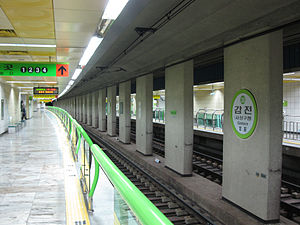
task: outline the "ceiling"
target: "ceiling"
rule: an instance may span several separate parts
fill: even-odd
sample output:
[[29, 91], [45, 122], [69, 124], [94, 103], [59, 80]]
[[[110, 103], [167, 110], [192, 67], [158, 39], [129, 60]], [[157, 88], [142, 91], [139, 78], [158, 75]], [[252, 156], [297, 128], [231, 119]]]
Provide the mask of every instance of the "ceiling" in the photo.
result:
[[[112, 24], [105, 37], [92, 58], [83, 70], [81, 77], [64, 97], [69, 97], [82, 94], [137, 77], [167, 66], [175, 62], [187, 60], [203, 53], [227, 46], [235, 42], [263, 32], [275, 29], [300, 20], [300, 0], [266, 0], [240, 1], [224, 0], [182, 1], [188, 4], [184, 7], [180, 4], [181, 0], [166, 0], [162, 1], [140, 0], [130, 0], [116, 21]], [[135, 31], [136, 27], [156, 28], [155, 33], [150, 32], [140, 35]]]
[[0, 61], [23, 61], [46, 62], [69, 62], [69, 77], [0, 77], [1, 82], [14, 80], [15, 81], [28, 81], [57, 82], [57, 84], [41, 84], [35, 83], [13, 84], [17, 87], [48, 86], [58, 86], [61, 92], [69, 81], [91, 37], [95, 33], [98, 24], [108, 0], [89, 0], [87, 5], [87, 0], [0, 0], [0, 43], [37, 44], [57, 45], [51, 48], [39, 47], [6, 47], [0, 46]]

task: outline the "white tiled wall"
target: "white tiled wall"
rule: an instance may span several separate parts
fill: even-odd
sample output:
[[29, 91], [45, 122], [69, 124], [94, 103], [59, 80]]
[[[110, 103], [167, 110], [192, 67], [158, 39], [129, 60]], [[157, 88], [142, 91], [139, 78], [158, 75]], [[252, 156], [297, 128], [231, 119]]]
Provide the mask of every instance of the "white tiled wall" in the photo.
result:
[[283, 107], [283, 111], [285, 116], [285, 120], [292, 121], [300, 121], [300, 82], [291, 82], [289, 83], [284, 83], [283, 86], [283, 100], [285, 100], [288, 102], [288, 106], [287, 107]]

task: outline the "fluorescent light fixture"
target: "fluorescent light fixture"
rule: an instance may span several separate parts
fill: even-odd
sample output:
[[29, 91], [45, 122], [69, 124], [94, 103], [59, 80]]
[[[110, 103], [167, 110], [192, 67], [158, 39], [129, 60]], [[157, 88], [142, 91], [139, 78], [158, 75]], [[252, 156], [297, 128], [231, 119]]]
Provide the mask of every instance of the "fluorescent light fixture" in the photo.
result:
[[80, 74], [82, 70], [83, 69], [76, 69], [72, 77], [72, 80], [76, 80]]
[[0, 43], [0, 46], [11, 47], [42, 47], [51, 48], [55, 48], [56, 46], [56, 45], [40, 44], [21, 44], [5, 43]]
[[108, 19], [115, 20], [119, 15], [125, 6], [127, 4], [128, 0], [109, 0], [109, 1], [105, 9], [104, 13], [102, 17], [102, 19]]
[[300, 78], [283, 78], [283, 80], [290, 81], [300, 81]]
[[103, 39], [104, 38], [100, 38], [96, 36], [93, 36], [90, 41], [83, 55], [80, 60], [79, 65], [81, 66], [85, 66], [88, 62], [101, 42]]
[[68, 84], [65, 89], [66, 90], [68, 90], [71, 86], [72, 85]]
[[39, 84], [37, 83], [50, 84], [57, 84], [57, 82], [53, 82], [43, 81], [6, 81], [6, 83], [13, 83], [11, 84], [17, 83], [21, 83], [19, 84], [26, 83], [36, 83]]
[[[214, 83], [204, 84], [208, 86], [211, 85], [221, 85], [225, 83], [223, 82], [216, 82]], [[198, 86], [203, 86], [201, 85], [195, 85]]]
[[296, 74], [294, 73], [296, 72], [290, 72], [288, 73], [283, 73], [283, 76], [292, 75]]
[[68, 85], [72, 86], [74, 84], [74, 80], [70, 80]]
[[31, 88], [31, 89], [35, 87], [17, 87], [20, 89], [26, 89]]

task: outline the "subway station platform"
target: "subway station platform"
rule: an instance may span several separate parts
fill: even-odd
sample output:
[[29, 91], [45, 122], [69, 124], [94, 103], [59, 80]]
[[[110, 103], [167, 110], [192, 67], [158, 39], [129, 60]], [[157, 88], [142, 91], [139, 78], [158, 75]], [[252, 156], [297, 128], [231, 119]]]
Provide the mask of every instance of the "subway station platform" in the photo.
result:
[[[48, 224], [57, 225], [70, 224], [80, 225], [99, 224], [103, 225], [122, 224], [138, 224], [135, 217], [119, 193], [109, 179], [103, 169], [99, 167], [98, 185], [96, 186], [91, 207], [85, 196], [89, 191], [90, 186], [86, 187], [82, 180], [81, 168], [86, 166], [80, 163], [80, 158], [84, 155], [85, 151], [81, 152], [85, 147], [79, 150], [78, 160], [72, 153], [72, 146], [69, 134], [63, 123], [56, 114], [47, 110], [38, 110], [33, 115], [32, 119], [26, 121], [26, 127], [15, 133], [5, 133], [0, 136], [1, 171], [0, 194], [0, 214], [1, 220], [0, 224], [11, 225], [29, 225]], [[85, 158], [84, 162], [90, 164], [90, 171], [84, 170], [86, 175], [91, 176], [87, 179], [91, 181], [96, 169], [95, 161], [89, 161]]]
[[[99, 224], [138, 224], [135, 217], [118, 192], [111, 183], [100, 166], [99, 184], [95, 190], [92, 212], [88, 213], [85, 200], [82, 191], [82, 185], [78, 170], [80, 166], [73, 158], [70, 136], [59, 118], [53, 113], [47, 110], [38, 110], [31, 119], [26, 121], [26, 127], [16, 133], [11, 134], [7, 133], [0, 136], [1, 164], [1, 207], [0, 214], [3, 224], [13, 225], [18, 224]], [[218, 220], [225, 224], [262, 224], [254, 218], [223, 200], [221, 196], [221, 186], [196, 174], [191, 177], [183, 177], [164, 167], [165, 159], [157, 155], [149, 156], [144, 156], [136, 151], [135, 143], [123, 144], [115, 137], [109, 137], [106, 132], [101, 132], [83, 124], [84, 129], [92, 130], [99, 136], [118, 149], [129, 158], [136, 163], [147, 173], [164, 183], [172, 189], [176, 187], [183, 196], [192, 196], [192, 201], [198, 202], [202, 210], [209, 212]], [[279, 224], [295, 224], [282, 216]], [[91, 174], [95, 174], [95, 165], [91, 160]], [[221, 222], [217, 222], [214, 224], [222, 224]], [[158, 158], [160, 163], [155, 162]]]
[[0, 183], [1, 209], [0, 214], [1, 220], [1, 224], [21, 225], [22, 224], [70, 224], [84, 220], [81, 224], [90, 224], [87, 212], [81, 192], [78, 178], [76, 174], [76, 170], [72, 170], [73, 161], [71, 156], [66, 134], [58, 119], [51, 113], [43, 111], [39, 111], [34, 114], [32, 119], [26, 121], [26, 126], [17, 133], [10, 134], [6, 133], [0, 136], [1, 172], [1, 185]]
[[60, 137], [56, 131], [58, 124], [54, 117], [41, 112], [34, 114], [33, 118], [26, 121], [26, 127], [21, 130], [17, 133], [11, 134], [5, 133], [0, 136], [0, 142], [1, 180], [0, 184], [1, 208], [0, 210], [1, 224], [9, 224], [13, 225], [20, 224], [66, 224], [65, 212], [65, 194], [63, 153], [60, 144]]

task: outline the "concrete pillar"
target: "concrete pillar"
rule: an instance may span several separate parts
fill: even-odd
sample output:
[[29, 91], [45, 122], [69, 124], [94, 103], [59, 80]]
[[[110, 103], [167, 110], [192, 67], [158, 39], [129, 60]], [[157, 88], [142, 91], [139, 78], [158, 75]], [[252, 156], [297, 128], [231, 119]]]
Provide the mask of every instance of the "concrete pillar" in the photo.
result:
[[96, 128], [98, 127], [98, 98], [99, 92], [97, 91], [93, 93], [92, 94], [92, 126]]
[[10, 89], [8, 103], [8, 109], [9, 119], [9, 123], [13, 124], [21, 121], [21, 103], [20, 96], [18, 88], [15, 88], [11, 87]]
[[116, 86], [112, 86], [107, 89], [107, 131], [108, 135], [113, 136], [117, 135], [116, 134]]
[[33, 100], [33, 112], [37, 112], [38, 110], [38, 104], [37, 100]]
[[87, 102], [86, 106], [87, 110], [87, 125], [92, 125], [92, 96], [90, 92], [88, 95], [87, 93]]
[[78, 119], [78, 110], [77, 106], [78, 108], [77, 96], [75, 96], [74, 99], [74, 109], [75, 117], [74, 117], [77, 121]]
[[78, 121], [82, 121], [82, 100], [81, 96], [78, 96]]
[[98, 127], [100, 131], [106, 131], [106, 88], [99, 90], [98, 103]]
[[[229, 47], [224, 50], [225, 92], [225, 98], [224, 105], [225, 107], [223, 157], [223, 186], [222, 193], [223, 197], [265, 221], [271, 222], [279, 219], [282, 154], [282, 93], [283, 89], [282, 84], [283, 64], [282, 41], [282, 30], [271, 33], [248, 40]], [[238, 136], [238, 130], [234, 131], [231, 119], [242, 124], [240, 121], [244, 122], [243, 126], [248, 122], [242, 118], [231, 118], [231, 107], [235, 94], [242, 89], [246, 89], [251, 92], [255, 100], [257, 107], [257, 123], [256, 127], [250, 134], [248, 133], [243, 137]], [[233, 110], [234, 114], [246, 113], [246, 106]], [[245, 104], [245, 97], [240, 96], [239, 104]], [[241, 131], [246, 128], [242, 127]]]
[[28, 102], [28, 106], [29, 108], [28, 113], [28, 117], [26, 118], [30, 118], [28, 119], [32, 118], [33, 112], [33, 99], [32, 95], [29, 95], [28, 98], [29, 99]]
[[120, 83], [119, 88], [119, 138], [121, 142], [126, 143], [130, 143], [131, 122], [130, 108], [131, 102], [131, 97], [130, 99], [131, 91], [131, 81], [126, 81], [128, 82]]
[[25, 107], [26, 113], [26, 118], [29, 119], [30, 117], [30, 106], [29, 95], [26, 95], [25, 98], [25, 103], [26, 109]]
[[75, 104], [76, 106], [75, 101], [75, 97], [72, 97], [71, 100], [72, 105], [71, 109], [72, 113], [72, 117], [75, 118]]
[[83, 123], [87, 123], [87, 106], [86, 108], [87, 97], [88, 96], [84, 95], [82, 97], [82, 108], [83, 112], [82, 113], [82, 118], [83, 116], [82, 121]]
[[136, 79], [136, 109], [137, 107], [136, 116], [136, 147], [139, 152], [145, 155], [152, 155], [152, 147], [153, 125], [152, 111], [153, 91], [153, 74], [148, 74], [150, 75], [143, 76]]
[[193, 139], [193, 61], [191, 60], [186, 62], [169, 67], [165, 70], [165, 85], [166, 103], [165, 114], [166, 118], [165, 127], [165, 166], [171, 169], [182, 175], [187, 176], [192, 174]]

